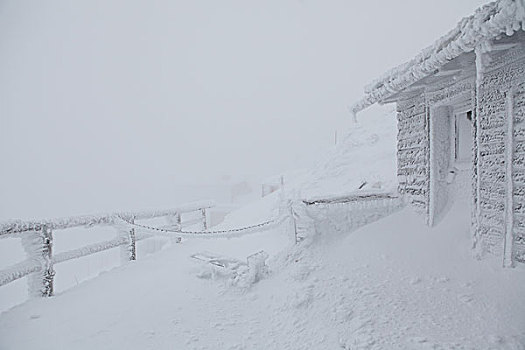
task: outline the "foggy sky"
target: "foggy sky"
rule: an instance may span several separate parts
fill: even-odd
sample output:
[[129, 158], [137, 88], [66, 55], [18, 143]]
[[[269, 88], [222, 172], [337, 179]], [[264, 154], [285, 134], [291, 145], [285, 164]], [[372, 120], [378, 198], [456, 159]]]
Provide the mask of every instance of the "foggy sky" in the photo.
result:
[[483, 2], [479, 0], [339, 1], [334, 0], [204, 1], [48, 1], [0, 0], [0, 218], [59, 216], [113, 210], [164, 207], [179, 203], [180, 186], [218, 183], [226, 176], [263, 178], [287, 170], [309, 166], [333, 145], [334, 131], [344, 129], [350, 122], [347, 106], [361, 97], [362, 87], [388, 69], [409, 59], [453, 27], [462, 17], [470, 14]]

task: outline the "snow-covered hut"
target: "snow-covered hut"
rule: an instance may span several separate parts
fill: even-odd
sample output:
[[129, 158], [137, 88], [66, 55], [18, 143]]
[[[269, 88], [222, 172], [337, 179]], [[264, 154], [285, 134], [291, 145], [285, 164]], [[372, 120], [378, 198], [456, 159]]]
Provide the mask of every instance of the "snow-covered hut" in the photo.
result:
[[383, 104], [395, 102], [397, 106], [398, 130], [397, 149], [399, 192], [424, 215], [429, 225], [438, 224], [452, 202], [460, 200], [470, 207], [474, 248], [481, 253], [488, 252], [501, 257], [506, 266], [525, 261], [525, 0], [499, 0], [481, 7], [472, 15], [460, 21], [456, 27], [410, 61], [391, 70], [365, 88], [365, 96], [352, 107], [354, 114], [375, 103]]

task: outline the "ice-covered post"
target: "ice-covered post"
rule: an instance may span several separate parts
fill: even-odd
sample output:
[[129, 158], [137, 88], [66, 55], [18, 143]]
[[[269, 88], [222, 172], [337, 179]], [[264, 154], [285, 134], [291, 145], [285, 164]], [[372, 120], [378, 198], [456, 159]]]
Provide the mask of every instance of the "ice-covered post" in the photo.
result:
[[52, 250], [53, 240], [51, 228], [45, 225], [42, 225], [41, 229], [38, 231], [28, 233], [22, 236], [22, 243], [25, 251], [30, 259], [40, 262], [41, 268], [40, 272], [29, 275], [28, 283], [29, 295], [32, 297], [48, 297], [53, 295], [53, 283], [55, 272], [53, 268], [52, 255]]
[[[176, 229], [174, 230], [181, 231], [182, 229], [182, 225], [181, 214], [178, 212], [173, 215], [168, 217], [169, 223]], [[179, 237], [172, 235], [170, 239], [172, 243], [181, 243], [181, 239], [180, 235]]]
[[[128, 250], [128, 258], [131, 262], [132, 261], [136, 260], [136, 244], [135, 227], [130, 227], [128, 235], [129, 235]], [[130, 220], [130, 224], [134, 224], [134, 217], [133, 216]]]
[[129, 232], [129, 260], [132, 261], [136, 260], [136, 242], [135, 229], [133, 228], [131, 228]]
[[48, 297], [53, 295], [53, 291], [54, 287], [53, 285], [55, 272], [53, 268], [52, 255], [52, 247], [53, 241], [52, 232], [51, 228], [44, 225], [41, 232], [42, 244], [42, 259], [43, 279], [42, 284], [41, 295]]
[[[136, 239], [135, 228], [127, 225], [123, 225], [117, 228], [118, 237], [124, 241], [120, 247], [120, 256], [121, 264], [125, 264], [127, 262], [136, 260]], [[135, 218], [132, 216], [124, 220], [133, 226]]]
[[177, 212], [176, 217], [177, 230], [182, 230], [182, 224], [181, 215], [182, 214], [178, 213]]
[[290, 199], [289, 205], [290, 215], [292, 223], [292, 227], [295, 240], [295, 243], [299, 243], [300, 240], [298, 236], [297, 225], [297, 214], [293, 207], [293, 203]]
[[202, 208], [201, 211], [203, 227], [203, 230], [207, 230], [208, 227], [207, 222], [206, 209], [204, 208]]

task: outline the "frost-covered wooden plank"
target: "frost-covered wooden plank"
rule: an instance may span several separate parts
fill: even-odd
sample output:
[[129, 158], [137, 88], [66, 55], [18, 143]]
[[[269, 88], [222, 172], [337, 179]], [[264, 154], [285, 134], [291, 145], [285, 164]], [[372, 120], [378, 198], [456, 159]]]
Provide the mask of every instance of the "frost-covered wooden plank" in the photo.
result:
[[75, 259], [107, 250], [129, 243], [127, 237], [119, 237], [114, 239], [101, 242], [93, 244], [80, 248], [56, 254], [53, 258], [53, 262], [58, 263], [70, 260]]
[[[53, 258], [54, 264], [62, 262], [75, 259], [93, 254], [128, 244], [129, 242], [128, 238], [123, 236], [124, 237], [118, 237], [114, 239], [92, 244], [87, 246], [65, 252], [60, 253], [56, 254]], [[137, 241], [148, 238], [152, 237], [153, 235], [141, 234], [139, 235], [135, 235], [135, 240]]]
[[26, 260], [26, 261], [13, 265], [7, 268], [0, 271], [0, 286], [2, 286], [33, 273], [37, 272], [41, 270], [41, 265], [37, 261], [31, 260]]
[[146, 219], [168, 216], [177, 216], [178, 214], [191, 212], [213, 207], [214, 201], [202, 201], [188, 204], [171, 209], [150, 211], [125, 212], [94, 215], [88, 215], [67, 217], [63, 218], [49, 219], [26, 221], [17, 220], [0, 223], [0, 237], [12, 234], [33, 231], [41, 231], [44, 226], [53, 230], [70, 228], [75, 227], [102, 225], [111, 225], [118, 222], [121, 217], [125, 218]]
[[420, 95], [405, 101], [399, 101], [397, 104], [398, 116], [398, 128], [400, 131], [410, 127], [411, 133], [399, 132], [397, 140], [398, 182], [398, 192], [402, 195], [406, 196], [411, 204], [418, 210], [426, 214], [429, 221], [430, 199], [430, 154], [429, 119], [428, 110], [424, 96]]
[[308, 205], [317, 204], [332, 204], [341, 203], [360, 202], [376, 200], [387, 199], [398, 199], [398, 195], [391, 193], [360, 193], [356, 194], [354, 193], [350, 195], [342, 196], [320, 197], [313, 197], [308, 199], [304, 199], [303, 202]]

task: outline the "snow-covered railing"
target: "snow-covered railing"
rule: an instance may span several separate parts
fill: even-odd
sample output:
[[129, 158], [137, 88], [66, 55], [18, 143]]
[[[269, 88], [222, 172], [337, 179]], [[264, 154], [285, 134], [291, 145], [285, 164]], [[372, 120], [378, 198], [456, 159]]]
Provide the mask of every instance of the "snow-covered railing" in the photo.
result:
[[321, 235], [331, 234], [335, 232], [347, 233], [372, 222], [389, 215], [404, 206], [403, 200], [396, 193], [372, 193], [354, 193], [344, 196], [335, 196], [304, 199], [292, 205], [292, 211], [296, 241], [300, 242], [306, 238]]
[[[55, 219], [24, 221], [16, 220], [0, 223], [0, 238], [13, 237], [20, 237], [28, 258], [25, 261], [15, 264], [0, 271], [0, 287], [28, 275], [30, 278], [29, 285], [30, 296], [51, 296], [53, 292], [53, 283], [55, 272], [53, 266], [62, 262], [75, 259], [117, 247], [124, 247], [123, 252], [127, 260], [136, 260], [136, 242], [152, 236], [135, 232], [135, 228], [122, 225], [123, 222], [134, 223], [138, 220], [166, 217], [174, 232], [181, 231], [184, 226], [191, 227], [199, 223], [205, 231], [207, 227], [206, 210], [214, 206], [212, 201], [204, 201], [189, 204], [168, 210], [133, 212], [126, 212], [68, 217]], [[100, 242], [57, 254], [53, 254], [53, 231], [79, 227], [91, 228], [95, 226], [115, 226], [119, 233], [117, 238], [111, 240]], [[189, 220], [182, 220], [182, 214], [198, 213], [200, 217]]]
[[343, 196], [316, 197], [309, 199], [303, 199], [303, 201], [306, 205], [339, 204], [347, 204], [354, 203], [359, 206], [367, 205], [364, 203], [376, 203], [376, 204], [381, 202], [386, 203], [392, 201], [398, 201], [399, 199], [398, 194], [386, 193], [372, 193], [354, 194]]

